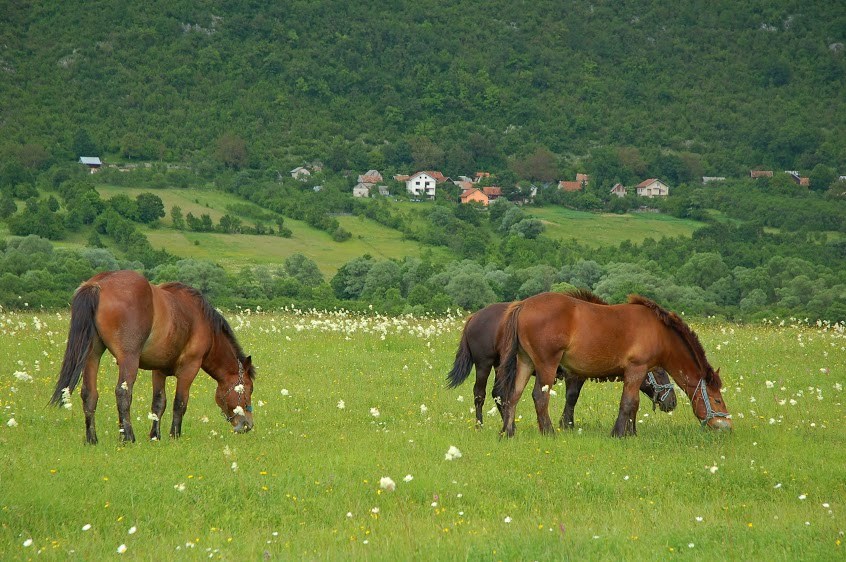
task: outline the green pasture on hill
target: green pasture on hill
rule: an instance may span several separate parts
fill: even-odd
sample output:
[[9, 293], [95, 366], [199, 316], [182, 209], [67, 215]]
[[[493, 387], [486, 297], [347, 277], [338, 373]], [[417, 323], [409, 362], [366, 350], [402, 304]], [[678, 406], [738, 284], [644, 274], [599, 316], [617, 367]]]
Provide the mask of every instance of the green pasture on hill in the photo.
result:
[[[576, 413], [577, 429], [546, 438], [539, 434], [529, 394], [519, 404], [517, 437], [500, 441], [496, 411], [488, 412], [483, 429], [474, 428], [472, 379], [453, 391], [444, 387], [464, 318], [354, 316], [331, 314], [230, 312], [225, 314], [258, 370], [253, 397], [256, 427], [249, 435], [233, 435], [214, 403], [214, 381], [201, 372], [194, 383], [181, 440], [146, 441], [151, 394], [150, 376], [142, 372], [135, 387], [132, 415], [139, 443], [119, 445], [114, 394], [116, 367], [108, 355], [100, 367], [97, 423], [101, 444], [87, 447], [78, 389], [68, 409], [47, 407], [64, 351], [69, 315], [65, 312], [0, 313], [0, 353], [5, 360], [0, 376], [0, 486], [0, 560], [99, 560], [122, 555], [131, 559], [366, 560], [842, 560], [846, 519], [844, 376], [846, 372], [846, 340], [842, 326], [774, 322], [750, 326], [715, 323], [693, 323], [713, 365], [722, 368], [723, 394], [736, 426], [732, 435], [702, 430], [681, 393], [678, 409], [669, 415], [641, 404], [637, 436], [621, 440], [608, 437], [618, 408], [621, 385], [613, 383], [585, 385]], [[565, 398], [559, 385], [551, 407], [559, 416]], [[168, 382], [168, 407], [172, 405], [173, 380]], [[162, 420], [166, 429], [170, 423], [170, 407]], [[453, 446], [462, 456], [445, 458]]]
[[617, 245], [627, 239], [637, 244], [650, 237], [657, 240], [663, 237], [688, 236], [704, 224], [696, 221], [676, 218], [669, 215], [653, 213], [599, 214], [573, 210], [559, 206], [527, 207], [528, 212], [540, 219], [546, 227], [545, 234], [551, 238], [566, 240], [575, 239], [581, 243], [593, 247], [608, 245]]
[[[160, 228], [140, 228], [155, 249], [162, 248], [181, 257], [206, 260], [218, 263], [231, 271], [236, 271], [245, 266], [260, 264], [281, 264], [285, 258], [295, 253], [301, 253], [314, 260], [328, 280], [345, 263], [354, 258], [366, 254], [381, 259], [419, 256], [426, 247], [414, 241], [405, 240], [400, 232], [383, 226], [367, 218], [351, 216], [336, 217], [343, 228], [352, 233], [352, 238], [344, 242], [335, 242], [328, 233], [313, 228], [302, 221], [285, 218], [284, 223], [292, 232], [292, 237], [264, 236], [178, 231], [171, 228], [170, 209], [175, 205], [181, 207], [184, 216], [191, 213], [198, 217], [207, 213], [215, 224], [226, 213], [238, 215], [227, 210], [228, 205], [239, 204], [248, 205], [262, 212], [269, 212], [232, 194], [198, 189], [149, 189], [99, 186], [98, 190], [105, 199], [121, 193], [133, 198], [144, 192], [154, 193], [162, 199], [167, 213]], [[249, 217], [240, 217], [245, 224], [255, 224]], [[443, 249], [435, 249], [436, 254], [445, 253]]]

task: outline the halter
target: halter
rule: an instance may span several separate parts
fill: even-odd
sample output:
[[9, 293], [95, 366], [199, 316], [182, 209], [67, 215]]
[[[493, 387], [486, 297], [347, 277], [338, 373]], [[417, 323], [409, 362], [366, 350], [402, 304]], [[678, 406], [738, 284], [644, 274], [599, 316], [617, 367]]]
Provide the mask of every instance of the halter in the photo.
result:
[[[236, 389], [240, 385], [243, 389], [244, 377], [244, 371], [242, 363], [236, 356], [236, 361], [238, 365], [238, 381], [223, 395], [224, 402], [228, 395]], [[229, 416], [222, 410], [221, 413], [228, 423], [235, 418], [236, 414]], [[244, 404], [243, 408], [244, 412], [252, 412], [253, 410], [252, 406]], [[243, 390], [239, 392], [239, 405], [240, 407], [243, 396]]]
[[[653, 400], [653, 409], [654, 411], [657, 403], [666, 400], [670, 393], [674, 388], [673, 382], [669, 382], [666, 384], [659, 384], [656, 379], [652, 371], [647, 372], [647, 382], [652, 386], [655, 391], [655, 394]], [[663, 390], [663, 394], [659, 395]]]
[[711, 405], [706, 388], [706, 384], [703, 376], [697, 385], [691, 398], [692, 404], [695, 398], [696, 392], [701, 389], [701, 393], [706, 412], [705, 418], [701, 421], [701, 425], [705, 426], [709, 420], [715, 417], [730, 418], [729, 413], [718, 412], [714, 411]]

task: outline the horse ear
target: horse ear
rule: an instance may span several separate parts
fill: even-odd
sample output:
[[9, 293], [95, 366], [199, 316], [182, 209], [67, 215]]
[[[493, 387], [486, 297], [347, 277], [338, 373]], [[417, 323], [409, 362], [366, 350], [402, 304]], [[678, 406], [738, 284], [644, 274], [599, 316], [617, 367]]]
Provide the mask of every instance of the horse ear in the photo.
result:
[[251, 365], [251, 356], [247, 356], [243, 361], [243, 364], [245, 368], [249, 368]]

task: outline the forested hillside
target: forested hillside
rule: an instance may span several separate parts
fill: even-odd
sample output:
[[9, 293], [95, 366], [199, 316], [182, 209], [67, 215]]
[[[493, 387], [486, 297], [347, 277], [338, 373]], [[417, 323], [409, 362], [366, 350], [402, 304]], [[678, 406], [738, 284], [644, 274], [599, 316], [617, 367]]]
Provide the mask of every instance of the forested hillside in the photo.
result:
[[172, 0], [144, 2], [2, 2], [0, 37], [1, 147], [34, 161], [74, 159], [82, 151], [129, 159], [156, 159], [282, 169], [318, 158], [334, 169], [438, 167], [448, 174], [503, 169], [540, 149], [552, 151], [563, 170], [601, 148], [629, 148], [630, 168], [674, 181], [690, 180], [700, 174], [738, 176], [755, 167], [810, 170], [819, 163], [842, 170], [846, 161], [846, 95], [846, 4], [841, 2], [777, 0], [688, 2], [603, 0], [591, 2], [526, 1], [444, 2], [359, 1], [225, 2]]

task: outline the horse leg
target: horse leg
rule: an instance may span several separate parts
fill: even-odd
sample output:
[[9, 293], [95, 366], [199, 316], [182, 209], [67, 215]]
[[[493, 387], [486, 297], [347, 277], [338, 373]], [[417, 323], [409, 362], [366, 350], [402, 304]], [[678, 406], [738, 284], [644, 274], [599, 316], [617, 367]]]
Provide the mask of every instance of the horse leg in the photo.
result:
[[562, 414], [559, 425], [563, 429], [572, 429], [574, 426], [574, 410], [580, 395], [581, 390], [584, 384], [586, 379], [574, 376], [567, 376], [565, 379], [565, 386], [566, 402]]
[[152, 398], [151, 411], [153, 420], [149, 438], [152, 440], [161, 440], [160, 425], [161, 418], [166, 408], [167, 401], [165, 389], [166, 375], [161, 371], [155, 369], [152, 373], [153, 396]]
[[83, 412], [85, 416], [86, 436], [86, 442], [93, 445], [98, 443], [98, 439], [96, 433], [95, 414], [99, 397], [97, 386], [97, 375], [102, 354], [105, 350], [103, 343], [96, 338], [87, 357], [83, 372], [81, 390], [80, 394], [82, 401]]
[[199, 369], [199, 366], [188, 366], [180, 368], [176, 374], [177, 378], [177, 382], [173, 405], [173, 417], [170, 435], [174, 438], [180, 438], [182, 431], [182, 421], [187, 408], [190, 387]]
[[513, 437], [515, 430], [515, 419], [516, 405], [520, 398], [533, 371], [533, 366], [518, 354], [517, 359], [517, 368], [514, 390], [512, 396], [507, 399], [503, 406], [503, 427], [500, 434], [504, 434], [508, 437]]
[[127, 355], [119, 363], [119, 377], [115, 392], [118, 412], [119, 416], [119, 424], [122, 442], [135, 442], [135, 437], [131, 422], [130, 411], [132, 399], [132, 390], [136, 379], [139, 366], [139, 356]]
[[548, 408], [550, 396], [550, 390], [555, 381], [555, 375], [556, 371], [554, 366], [536, 366], [536, 379], [533, 391], [533, 396], [539, 428], [542, 434], [554, 434], [554, 428], [548, 412]]
[[474, 387], [474, 403], [477, 422], [480, 427], [483, 423], [483, 407], [484, 407], [487, 384], [492, 366], [491, 364], [483, 364], [485, 365], [475, 364], [476, 375], [476, 379]]
[[646, 374], [646, 369], [627, 369], [624, 378], [624, 387], [621, 399], [618, 417], [612, 430], [611, 435], [615, 437], [623, 437], [629, 435], [636, 435], [636, 417], [639, 406], [639, 393], [642, 382]]

